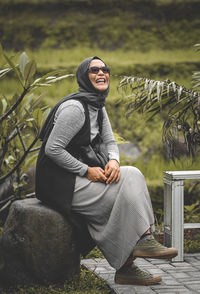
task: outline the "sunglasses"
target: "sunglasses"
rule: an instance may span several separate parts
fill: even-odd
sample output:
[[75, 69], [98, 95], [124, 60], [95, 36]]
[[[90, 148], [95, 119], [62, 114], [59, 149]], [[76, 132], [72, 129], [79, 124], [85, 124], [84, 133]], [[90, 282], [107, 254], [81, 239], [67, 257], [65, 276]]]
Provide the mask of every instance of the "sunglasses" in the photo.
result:
[[94, 67], [89, 67], [88, 71], [89, 69], [89, 73], [90, 72], [94, 74], [98, 74], [100, 70], [105, 74], [110, 74], [110, 68], [107, 66], [100, 67], [92, 66]]

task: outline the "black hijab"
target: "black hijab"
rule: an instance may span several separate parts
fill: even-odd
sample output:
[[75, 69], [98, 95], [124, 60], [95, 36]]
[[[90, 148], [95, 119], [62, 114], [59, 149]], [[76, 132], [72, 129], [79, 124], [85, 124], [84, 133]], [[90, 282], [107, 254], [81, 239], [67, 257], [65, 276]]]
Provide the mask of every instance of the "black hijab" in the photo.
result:
[[78, 93], [78, 97], [80, 94], [86, 102], [96, 107], [97, 108], [101, 108], [105, 105], [105, 101], [109, 91], [109, 86], [106, 91], [100, 92], [96, 89], [94, 87], [90, 81], [88, 74], [88, 69], [90, 64], [92, 60], [97, 59], [101, 60], [103, 62], [101, 59], [96, 56], [93, 57], [90, 57], [84, 60], [79, 66], [76, 72], [76, 75], [77, 81], [79, 85], [79, 92], [74, 94], [77, 95]]
[[101, 92], [100, 92], [96, 89], [94, 87], [90, 81], [88, 74], [88, 69], [90, 64], [92, 60], [97, 59], [101, 60], [103, 62], [99, 57], [95, 56], [93, 57], [89, 57], [84, 60], [78, 67], [76, 73], [76, 77], [79, 87], [78, 92], [74, 93], [71, 94], [65, 97], [56, 104], [49, 114], [43, 126], [39, 136], [40, 139], [43, 140], [47, 139], [51, 130], [51, 126], [53, 126], [54, 117], [57, 110], [60, 105], [64, 102], [70, 99], [82, 100], [83, 101], [95, 107], [100, 109], [105, 106], [105, 101], [109, 91], [109, 86], [105, 91]]

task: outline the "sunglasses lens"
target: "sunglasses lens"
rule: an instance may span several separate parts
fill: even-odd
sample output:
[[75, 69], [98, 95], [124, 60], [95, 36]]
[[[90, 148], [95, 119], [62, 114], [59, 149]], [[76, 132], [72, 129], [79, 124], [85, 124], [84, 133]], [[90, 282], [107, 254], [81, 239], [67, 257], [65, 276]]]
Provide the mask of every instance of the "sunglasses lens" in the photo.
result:
[[97, 74], [99, 72], [99, 68], [97, 67], [91, 67], [90, 66], [89, 71], [95, 74]]
[[110, 73], [110, 71], [109, 67], [100, 67], [102, 68], [96, 67], [90, 67], [89, 70], [91, 73], [98, 74], [99, 70], [100, 70], [105, 74]]
[[104, 72], [103, 73], [107, 74], [105, 73], [110, 73], [110, 71], [109, 67], [103, 67], [100, 69]]

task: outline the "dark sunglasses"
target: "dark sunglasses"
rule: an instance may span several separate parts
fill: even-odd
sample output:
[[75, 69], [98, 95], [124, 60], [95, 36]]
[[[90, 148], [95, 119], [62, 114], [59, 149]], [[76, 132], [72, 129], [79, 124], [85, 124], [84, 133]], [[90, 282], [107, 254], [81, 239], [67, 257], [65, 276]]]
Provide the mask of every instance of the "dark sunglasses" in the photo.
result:
[[97, 73], [101, 70], [104, 74], [110, 74], [110, 68], [107, 66], [100, 67], [92, 66], [94, 67], [89, 67], [88, 71], [89, 69], [89, 73], [90, 72], [94, 74], [99, 74]]

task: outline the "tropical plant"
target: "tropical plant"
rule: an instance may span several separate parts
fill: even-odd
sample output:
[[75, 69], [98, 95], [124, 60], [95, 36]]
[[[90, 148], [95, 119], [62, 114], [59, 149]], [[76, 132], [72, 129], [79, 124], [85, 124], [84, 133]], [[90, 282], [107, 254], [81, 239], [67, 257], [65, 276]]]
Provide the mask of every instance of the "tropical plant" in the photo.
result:
[[184, 205], [184, 214], [185, 222], [188, 223], [194, 223], [194, 222], [198, 223], [200, 220], [200, 214], [199, 216], [200, 210], [200, 203], [199, 201], [195, 201], [197, 202], [190, 205]]
[[[199, 151], [200, 139], [200, 91], [199, 93], [200, 85], [200, 71], [193, 73], [192, 77], [194, 85], [191, 89], [188, 89], [183, 86], [178, 85], [176, 82], [171, 82], [170, 80], [160, 81], [152, 80], [142, 77], [124, 77], [120, 82], [118, 88], [122, 88], [127, 98], [127, 116], [131, 116], [134, 111], [145, 114], [147, 120], [160, 113], [164, 121], [163, 126], [163, 133], [162, 135], [163, 143], [168, 146], [169, 153], [172, 159], [178, 156], [175, 151], [177, 144], [181, 144], [184, 149], [186, 154], [194, 156]], [[200, 44], [196, 44], [197, 51], [200, 51]]]
[[36, 71], [36, 62], [29, 59], [24, 51], [19, 57], [19, 61], [16, 65], [13, 57], [9, 58], [0, 45], [0, 55], [1, 59], [0, 66], [3, 67], [0, 71], [0, 78], [3, 78], [6, 74], [9, 80], [9, 75], [14, 74], [18, 83], [20, 93], [16, 93], [11, 97], [5, 97], [5, 95], [1, 93], [0, 109], [0, 195], [0, 212], [6, 208], [15, 200], [23, 197], [24, 196], [22, 192], [23, 188], [26, 183], [27, 172], [28, 168], [35, 159], [37, 152], [33, 152], [39, 150], [39, 146], [37, 142], [42, 122], [49, 112], [49, 108], [45, 106], [40, 108], [40, 103], [45, 94], [40, 95], [36, 98], [34, 98], [34, 90], [39, 87], [49, 86], [54, 83], [71, 75], [61, 75], [61, 71], [55, 71], [48, 73], [41, 77], [34, 79]]

